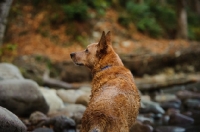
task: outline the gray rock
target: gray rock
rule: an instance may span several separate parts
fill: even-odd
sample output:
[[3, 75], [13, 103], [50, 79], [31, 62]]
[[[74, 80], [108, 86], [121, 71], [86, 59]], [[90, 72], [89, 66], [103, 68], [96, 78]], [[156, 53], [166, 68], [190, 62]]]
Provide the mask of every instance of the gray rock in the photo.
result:
[[18, 117], [6, 109], [0, 106], [0, 132], [26, 132], [27, 127], [26, 129], [26, 127]]
[[138, 115], [137, 118], [138, 121], [143, 122], [147, 121], [151, 123], [152, 124], [154, 124], [154, 119], [152, 118], [146, 117], [143, 115]]
[[64, 116], [56, 116], [58, 117], [54, 117], [47, 120], [40, 124], [42, 126], [53, 126], [53, 128], [54, 132], [76, 132], [76, 124], [74, 120], [68, 117]]
[[13, 79], [24, 79], [22, 75], [21, 74], [21, 73], [18, 68], [14, 65], [7, 63], [0, 63], [0, 80]]
[[179, 109], [181, 106], [181, 101], [177, 99], [178, 100], [167, 101], [169, 102], [163, 102], [160, 104], [162, 108], [166, 110], [170, 108], [172, 108]]
[[30, 123], [33, 125], [38, 125], [38, 124], [47, 120], [48, 120], [48, 117], [44, 114], [38, 111], [37, 111], [33, 113], [32, 113], [29, 118]]
[[75, 103], [77, 104], [81, 104], [85, 106], [89, 106], [88, 105], [90, 98], [90, 94], [83, 94], [85, 95], [80, 95], [82, 96], [78, 97]]
[[173, 126], [160, 126], [156, 128], [156, 132], [185, 132], [185, 128]]
[[192, 126], [188, 128], [187, 128], [185, 132], [200, 132], [200, 127], [198, 126]]
[[170, 101], [175, 100], [177, 99], [176, 95], [172, 94], [163, 94], [159, 95], [156, 95], [155, 100], [157, 102], [166, 102]]
[[86, 107], [82, 105], [78, 104], [69, 104], [67, 105], [66, 106], [66, 107], [48, 114], [49, 117], [54, 117], [64, 115], [68, 117], [73, 118], [78, 125], [81, 121], [82, 116], [86, 109]]
[[192, 113], [191, 116], [195, 121], [194, 120], [194, 125], [199, 126], [200, 122], [200, 111], [198, 110], [191, 110]]
[[69, 90], [59, 89], [61, 90], [57, 90], [57, 95], [64, 101], [62, 102], [69, 103], [75, 103], [77, 99], [78, 98], [83, 95], [85, 94], [85, 92], [81, 90]]
[[164, 89], [161, 90], [162, 93], [170, 94], [174, 94], [181, 90], [185, 90], [186, 89], [184, 85], [177, 85], [179, 86], [168, 87]]
[[33, 131], [34, 132], [54, 132], [52, 129], [48, 128], [38, 128]]
[[6, 80], [0, 81], [0, 105], [8, 109], [14, 113], [20, 116], [29, 116], [32, 112], [36, 111], [40, 111], [44, 113], [47, 113], [49, 109], [49, 107], [41, 92], [39, 90], [37, 83], [33, 82], [35, 81], [28, 80], [24, 80], [10, 79], [11, 80]]
[[185, 100], [191, 98], [196, 99], [200, 99], [200, 93], [192, 92], [187, 90], [184, 90], [177, 92], [177, 94], [176, 94], [178, 98], [183, 99], [181, 100]]
[[152, 101], [146, 101], [142, 100], [142, 104], [143, 103], [145, 107], [141, 108], [140, 107], [140, 112], [143, 113], [152, 113], [150, 112], [157, 114], [159, 113], [164, 114], [165, 112], [163, 108], [157, 103]]
[[173, 114], [180, 113], [180, 110], [179, 109], [169, 108], [166, 112], [165, 114], [169, 115]]
[[91, 73], [89, 69], [85, 67], [79, 67], [75, 66], [73, 62], [71, 61], [69, 62], [62, 62], [58, 64], [57, 62], [55, 66], [56, 68], [57, 66], [59, 70], [60, 68], [61, 73], [61, 77], [60, 75], [61, 80], [68, 82], [81, 82], [85, 81], [86, 82], [91, 81]]
[[195, 82], [197, 83], [194, 83], [186, 85], [186, 89], [189, 90], [200, 92], [200, 82]]
[[196, 99], [187, 99], [185, 102], [186, 107], [189, 109], [193, 109], [200, 110], [200, 100]]
[[168, 123], [171, 125], [184, 126], [188, 126], [194, 123], [194, 119], [192, 118], [179, 113], [174, 113], [176, 114], [172, 114], [171, 113], [170, 118]]
[[51, 112], [59, 109], [64, 108], [64, 104], [61, 98], [56, 94], [56, 90], [54, 89], [50, 89], [41, 87], [39, 88], [45, 99], [49, 106], [49, 112]]

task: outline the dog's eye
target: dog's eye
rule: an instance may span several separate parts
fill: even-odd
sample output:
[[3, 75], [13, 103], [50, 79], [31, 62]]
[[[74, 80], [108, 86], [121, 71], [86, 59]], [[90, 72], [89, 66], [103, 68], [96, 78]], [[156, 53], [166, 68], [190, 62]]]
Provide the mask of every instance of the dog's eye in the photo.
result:
[[87, 49], [84, 51], [87, 53], [90, 51]]

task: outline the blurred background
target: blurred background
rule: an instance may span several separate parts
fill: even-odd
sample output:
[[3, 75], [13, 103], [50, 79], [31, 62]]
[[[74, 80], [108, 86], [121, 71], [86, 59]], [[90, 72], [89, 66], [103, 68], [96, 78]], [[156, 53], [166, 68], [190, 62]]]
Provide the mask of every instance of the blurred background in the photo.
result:
[[[142, 96], [143, 103], [136, 128], [140, 127], [144, 128], [144, 132], [158, 131], [167, 132], [195, 132], [200, 131], [199, 125], [200, 121], [197, 117], [200, 117], [200, 100], [200, 4], [200, 0], [41, 0], [0, 0], [0, 79], [2, 84], [4, 80], [9, 80], [9, 85], [16, 83], [8, 79], [18, 79], [20, 78], [29, 79], [35, 82], [41, 87], [43, 87], [42, 93], [46, 100], [48, 100], [44, 94], [49, 92], [44, 90], [53, 90], [56, 97], [61, 98], [62, 106], [75, 103], [80, 96], [85, 95], [86, 107], [89, 100], [91, 76], [90, 72], [87, 68], [75, 66], [71, 60], [69, 54], [76, 51], [84, 50], [88, 44], [99, 41], [102, 31], [111, 31], [113, 46], [116, 51], [120, 56], [126, 67], [130, 69], [134, 77]], [[54, 108], [56, 103], [50, 104], [51, 101], [47, 101], [50, 110], [39, 110], [51, 117], [52, 112], [61, 108], [61, 106]], [[0, 106], [7, 108], [20, 117], [24, 116], [23, 112], [17, 113], [10, 107], [2, 103]], [[15, 70], [9, 69], [11, 64], [19, 70], [20, 75], [15, 75]], [[34, 130], [34, 125], [30, 123], [29, 127], [25, 121], [28, 130]], [[70, 95], [74, 95], [73, 101], [68, 101], [65, 97], [72, 98]], [[39, 109], [35, 109], [24, 115], [28, 116], [33, 112]], [[74, 117], [74, 112], [70, 115], [64, 114], [68, 117]], [[62, 115], [61, 112], [57, 112], [57, 115]], [[151, 110], [153, 104], [156, 107]], [[54, 130], [55, 132], [60, 130]]]

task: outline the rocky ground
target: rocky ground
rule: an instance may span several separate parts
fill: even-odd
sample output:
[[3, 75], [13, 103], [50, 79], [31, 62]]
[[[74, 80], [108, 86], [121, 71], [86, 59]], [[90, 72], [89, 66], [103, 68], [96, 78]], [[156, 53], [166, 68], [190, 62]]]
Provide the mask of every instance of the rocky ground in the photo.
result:
[[[76, 89], [72, 88], [52, 87], [43, 86], [39, 85], [34, 81], [23, 77], [19, 69], [14, 65], [7, 63], [0, 63], [0, 126], [2, 132], [8, 131], [23, 132], [29, 131], [38, 132], [61, 132], [68, 131], [72, 132], [79, 131], [81, 119], [89, 101], [91, 86], [88, 84], [81, 84], [77, 85]], [[142, 80], [136, 79], [136, 83], [141, 91], [141, 108], [135, 125], [131, 128], [130, 132], [199, 132], [200, 130], [199, 123], [200, 125], [200, 82], [197, 80], [192, 83], [173, 86], [168, 85], [168, 87], [162, 88], [158, 85], [157, 86], [153, 85], [143, 86], [145, 82], [149, 84], [158, 83], [167, 80], [157, 79], [160, 78], [169, 78], [162, 75], [158, 75], [150, 78], [146, 77]], [[199, 77], [195, 76], [196, 80]]]

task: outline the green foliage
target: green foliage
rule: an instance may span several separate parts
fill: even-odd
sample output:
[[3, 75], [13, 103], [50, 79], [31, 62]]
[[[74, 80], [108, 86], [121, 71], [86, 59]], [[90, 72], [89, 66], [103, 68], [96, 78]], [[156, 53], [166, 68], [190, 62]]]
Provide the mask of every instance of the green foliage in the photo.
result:
[[172, 9], [174, 8], [168, 5], [163, 6], [161, 5], [150, 5], [150, 10], [153, 14], [154, 13], [155, 18], [157, 22], [163, 30], [163, 35], [165, 35], [165, 37], [172, 38], [172, 36], [171, 36], [176, 29], [177, 28], [177, 24], [176, 24], [177, 22], [175, 9]]
[[77, 2], [75, 3], [67, 4], [62, 6], [62, 8], [66, 15], [67, 20], [71, 20], [84, 21], [87, 19], [88, 19], [88, 7], [85, 3], [81, 2]]
[[124, 16], [123, 15], [119, 17], [119, 20], [118, 20], [122, 25], [126, 25], [126, 28], [131, 22], [135, 23], [136, 26], [139, 31], [146, 33], [153, 37], [159, 37], [162, 33], [162, 29], [160, 25], [158, 23], [155, 18], [155, 15], [151, 12], [150, 7], [146, 4], [139, 4], [135, 3], [132, 1], [128, 1], [126, 5], [127, 13], [125, 14], [129, 14]]
[[[118, 22], [122, 25], [127, 28], [129, 28], [130, 23], [135, 23], [137, 30], [147, 34], [153, 37], [157, 37], [161, 36], [167, 38], [175, 38], [175, 35], [177, 31], [177, 15], [176, 13], [177, 9], [176, 5], [176, 1], [170, 0], [166, 1], [167, 3], [163, 4], [165, 5], [160, 4], [158, 0], [154, 1], [150, 0], [146, 0], [142, 3], [138, 3], [131, 0], [124, 0], [126, 1], [119, 0], [122, 9], [126, 8], [126, 11], [121, 13], [119, 17]], [[187, 5], [188, 25], [188, 29], [189, 39], [196, 40], [200, 40], [200, 28], [199, 24], [200, 20], [200, 16], [194, 12], [194, 11], [190, 5]]]
[[188, 11], [188, 35], [189, 39], [194, 40], [200, 40], [200, 24], [199, 26], [200, 20], [200, 16], [197, 14], [189, 10]]
[[155, 19], [156, 18], [147, 17], [145, 18], [144, 18], [138, 21], [137, 25], [136, 25], [139, 30], [143, 32], [147, 32], [150, 36], [154, 37], [158, 37], [160, 36], [162, 32], [162, 28], [158, 25]]
[[[7, 44], [5, 45], [0, 47], [0, 61], [4, 62], [2, 61], [7, 62], [11, 62], [14, 58], [13, 57], [14, 53], [15, 55], [17, 51], [17, 44]], [[7, 56], [4, 56], [5, 53]]]
[[83, 0], [83, 2], [84, 2], [90, 7], [93, 9], [94, 9], [99, 13], [97, 14], [104, 15], [105, 14], [105, 10], [109, 7], [111, 3], [109, 1], [103, 0]]
[[188, 38], [192, 40], [200, 40], [200, 27], [193, 26], [189, 26], [188, 33]]

